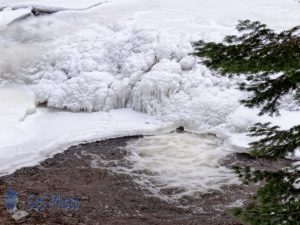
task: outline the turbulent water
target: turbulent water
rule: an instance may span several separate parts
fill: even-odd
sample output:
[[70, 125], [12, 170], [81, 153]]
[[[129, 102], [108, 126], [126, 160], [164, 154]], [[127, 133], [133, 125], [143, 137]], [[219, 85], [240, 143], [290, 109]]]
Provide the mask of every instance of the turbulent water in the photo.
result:
[[220, 165], [220, 160], [228, 155], [228, 149], [224, 148], [222, 140], [213, 135], [208, 134], [176, 133], [170, 134], [147, 137], [130, 142], [126, 148], [128, 154], [125, 160], [125, 166], [117, 168], [119, 171], [127, 173], [135, 177], [136, 182], [140, 183], [154, 194], [169, 200], [176, 200], [184, 196], [192, 196], [197, 193], [212, 190], [219, 190], [224, 185], [238, 184], [239, 182], [232, 170]]

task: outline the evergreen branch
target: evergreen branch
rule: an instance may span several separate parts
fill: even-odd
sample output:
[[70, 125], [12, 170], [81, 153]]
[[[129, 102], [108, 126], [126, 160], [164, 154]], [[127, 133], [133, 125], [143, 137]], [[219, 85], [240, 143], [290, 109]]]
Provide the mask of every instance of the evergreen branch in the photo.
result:
[[[236, 35], [226, 36], [223, 43], [206, 42], [202, 41], [194, 43], [195, 50], [194, 55], [202, 58], [205, 65], [211, 69], [230, 76], [242, 74], [246, 75], [248, 81], [240, 84], [240, 89], [248, 92], [253, 95], [247, 99], [242, 100], [243, 104], [248, 107], [261, 107], [260, 115], [268, 113], [272, 116], [274, 113], [279, 114], [278, 108], [281, 97], [287, 94], [293, 94], [296, 99], [300, 101], [300, 42], [299, 31], [300, 27], [295, 27], [289, 30], [277, 33], [270, 29], [265, 24], [246, 20], [238, 22], [237, 29], [241, 35]], [[300, 225], [300, 169], [293, 166], [274, 172], [266, 171], [254, 170], [249, 167], [240, 167], [236, 166], [234, 169], [241, 179], [243, 179], [245, 184], [261, 182], [265, 184], [257, 192], [250, 203], [243, 207], [235, 209], [235, 214], [246, 222], [255, 225]], [[263, 124], [259, 123], [250, 129], [250, 136], [257, 137], [261, 137], [261, 139], [250, 144], [251, 155], [257, 157], [264, 157], [273, 158], [284, 157], [288, 153], [294, 153], [295, 149], [300, 146], [300, 125], [295, 126], [288, 130], [280, 130], [278, 126], [273, 126], [269, 123]]]
[[245, 183], [252, 182], [256, 183], [263, 180], [266, 184], [258, 190], [252, 201], [243, 208], [238, 208], [234, 209], [234, 214], [245, 221], [255, 225], [267, 225], [298, 224], [294, 221], [300, 221], [300, 189], [294, 186], [295, 181], [300, 177], [300, 172], [298, 167], [292, 167], [274, 172], [256, 170], [252, 170], [248, 167], [243, 167], [235, 166], [234, 168], [237, 173], [245, 182]]
[[[242, 103], [251, 108], [262, 106], [260, 115], [267, 113], [271, 114], [278, 113], [278, 109], [279, 101], [282, 96], [295, 90], [299, 89], [300, 79], [300, 38], [296, 33], [300, 28], [296, 27], [280, 33], [275, 32], [259, 22], [252, 22], [248, 20], [243, 20], [237, 26], [237, 30], [244, 33], [240, 35], [234, 35], [226, 36], [223, 43], [219, 43], [199, 41], [194, 43], [195, 50], [194, 55], [202, 58], [205, 65], [212, 69], [231, 76], [234, 74], [246, 74], [248, 78], [249, 84], [242, 83], [240, 86], [241, 90], [244, 90], [254, 95], [248, 99], [243, 100]], [[271, 74], [279, 74], [283, 74], [275, 78], [271, 78]]]
[[255, 106], [257, 107], [262, 106], [262, 108], [259, 114], [260, 116], [268, 112], [272, 116], [274, 113], [279, 114], [278, 109], [279, 101], [283, 95], [284, 95], [298, 89], [300, 82], [300, 71], [289, 71], [288, 73], [281, 75], [276, 78], [270, 78], [270, 74], [266, 73], [253, 75], [247, 79], [253, 82], [249, 84], [241, 83], [239, 89], [254, 93], [251, 98], [240, 101], [246, 106], [252, 108]]
[[288, 153], [294, 153], [295, 149], [300, 146], [300, 125], [295, 126], [288, 130], [279, 130], [278, 126], [271, 127], [269, 123], [263, 124], [259, 123], [250, 129], [250, 136], [256, 136], [263, 137], [258, 141], [250, 143], [251, 155], [255, 157], [266, 157], [273, 158], [284, 157]]

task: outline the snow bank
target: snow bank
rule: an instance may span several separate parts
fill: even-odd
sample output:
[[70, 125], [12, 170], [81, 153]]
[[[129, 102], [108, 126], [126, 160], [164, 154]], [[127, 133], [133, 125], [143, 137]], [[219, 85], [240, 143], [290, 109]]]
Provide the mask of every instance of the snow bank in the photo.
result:
[[14, 86], [12, 87], [0, 88], [0, 109], [1, 107], [0, 115], [1, 121], [6, 121], [7, 119], [7, 124], [12, 124], [17, 123], [24, 120], [27, 115], [34, 113], [36, 108], [35, 105], [35, 99], [29, 91], [27, 90], [22, 86]]
[[[25, 121], [17, 124], [14, 127], [10, 126], [3, 127], [6, 129], [1, 129], [0, 153], [0, 175], [14, 172], [17, 169], [26, 166], [33, 166], [45, 159], [50, 157], [56, 153], [64, 151], [69, 147], [84, 142], [89, 142], [111, 138], [135, 135], [148, 135], [172, 130], [175, 128], [169, 123], [164, 123], [150, 116], [127, 109], [112, 110], [111, 112], [80, 113], [64, 112], [43, 108], [38, 108], [36, 113], [27, 117]], [[5, 125], [6, 118], [0, 117], [1, 128]]]
[[[0, 88], [0, 125], [1, 129], [0, 130], [0, 146], [7, 145], [7, 144], [14, 145], [17, 140], [16, 132], [20, 132], [19, 126], [25, 119], [29, 115], [34, 114], [36, 109], [35, 106], [35, 100], [33, 96], [25, 89], [19, 86], [7, 88]], [[0, 147], [1, 171], [3, 165], [6, 163], [1, 160], [9, 156], [13, 158], [14, 154], [10, 152], [6, 152]]]

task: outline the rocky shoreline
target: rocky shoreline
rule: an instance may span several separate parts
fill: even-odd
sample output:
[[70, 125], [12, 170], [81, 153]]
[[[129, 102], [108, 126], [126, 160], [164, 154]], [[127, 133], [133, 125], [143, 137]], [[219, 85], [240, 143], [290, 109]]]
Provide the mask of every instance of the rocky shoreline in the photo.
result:
[[[177, 225], [181, 224], [214, 225], [243, 225], [231, 215], [230, 208], [248, 199], [258, 186], [235, 185], [224, 187], [222, 191], [216, 191], [182, 199], [180, 208], [177, 204], [167, 202], [155, 196], [150, 196], [149, 192], [135, 183], [131, 176], [117, 173], [104, 166], [100, 168], [92, 167], [92, 157], [87, 152], [107, 160], [121, 160], [127, 153], [123, 148], [127, 141], [141, 137], [126, 137], [79, 145], [70, 148], [66, 151], [46, 160], [37, 166], [19, 169], [14, 174], [6, 176], [0, 178], [0, 224], [9, 225], [15, 224], [32, 225], [56, 225], [60, 224], [67, 225], [107, 225], [111, 224], [122, 225], [142, 225], [146, 224]], [[238, 163], [247, 164], [261, 169], [276, 168], [284, 166], [289, 163], [287, 159], [275, 162], [264, 160], [251, 159], [247, 154], [235, 154], [225, 160], [221, 163], [228, 166]], [[18, 208], [25, 211], [29, 214], [16, 222], [6, 209], [5, 196], [9, 188], [13, 189], [18, 195]], [[69, 204], [73, 199], [80, 199], [80, 206], [76, 209]], [[32, 207], [31, 202], [37, 203]]]

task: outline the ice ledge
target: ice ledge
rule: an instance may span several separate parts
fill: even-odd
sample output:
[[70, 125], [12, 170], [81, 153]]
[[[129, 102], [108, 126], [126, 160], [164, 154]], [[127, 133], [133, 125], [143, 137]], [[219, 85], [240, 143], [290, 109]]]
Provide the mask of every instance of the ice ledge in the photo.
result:
[[[104, 0], [90, 0], [85, 2], [85, 4], [77, 2], [75, 1], [73, 5], [65, 1], [64, 4], [59, 4], [60, 2], [63, 3], [63, 1], [59, 1], [55, 3], [55, 6], [51, 5], [51, 2], [47, 3], [47, 0], [44, 4], [46, 5], [41, 4], [39, 1], [31, 1], [27, 3], [17, 4], [10, 3], [6, 5], [0, 5], [0, 29], [16, 21], [27, 17], [31, 15], [50, 14], [62, 11], [68, 11], [66, 10], [75, 11], [88, 10], [103, 4], [108, 1]], [[39, 2], [37, 3], [34, 2]]]
[[66, 0], [55, 0], [57, 1], [50, 0], [46, 0], [42, 1], [38, 0], [29, 0], [25, 1], [17, 0], [12, 0], [7, 1], [2, 1], [2, 3], [0, 6], [0, 11], [8, 7], [14, 10], [22, 8], [34, 8], [44, 10], [54, 11], [69, 10], [84, 10], [92, 8], [107, 2], [107, 0], [87, 0], [83, 1], [77, 0], [70, 1]]

